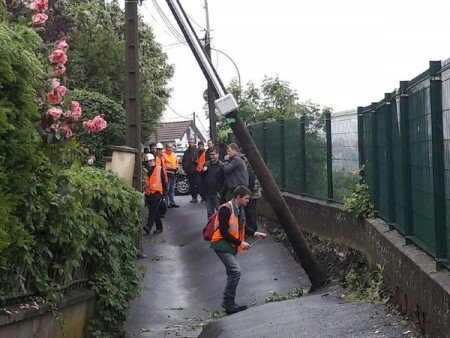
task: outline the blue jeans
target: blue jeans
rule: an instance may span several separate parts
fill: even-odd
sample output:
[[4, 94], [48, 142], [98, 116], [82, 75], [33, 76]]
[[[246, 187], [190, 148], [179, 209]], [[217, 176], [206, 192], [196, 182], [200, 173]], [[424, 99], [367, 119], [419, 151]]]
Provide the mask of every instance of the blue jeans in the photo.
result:
[[224, 265], [226, 269], [227, 276], [227, 281], [225, 289], [223, 293], [223, 304], [230, 305], [234, 304], [237, 286], [240, 279], [241, 273], [241, 269], [237, 261], [235, 254], [224, 252], [215, 249], [217, 255]]
[[167, 196], [168, 198], [168, 204], [169, 206], [175, 204], [174, 195], [175, 197], [175, 188], [176, 178], [175, 174], [172, 174], [168, 173], [168, 181], [169, 179], [168, 186]]
[[218, 210], [220, 201], [219, 202], [219, 197], [216, 195], [206, 195], [205, 198], [207, 214], [207, 218], [209, 219], [214, 213], [214, 212]]

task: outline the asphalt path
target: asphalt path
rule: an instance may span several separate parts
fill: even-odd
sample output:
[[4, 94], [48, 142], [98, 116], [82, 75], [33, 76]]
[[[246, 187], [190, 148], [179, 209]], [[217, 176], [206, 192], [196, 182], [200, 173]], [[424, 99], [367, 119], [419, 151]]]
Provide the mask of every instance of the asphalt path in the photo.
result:
[[189, 204], [190, 196], [177, 196], [181, 208], [170, 208], [163, 220], [164, 231], [160, 234], [151, 234], [144, 237], [143, 245], [147, 258], [139, 259], [138, 263], [146, 272], [141, 284], [141, 296], [131, 303], [124, 328], [135, 337], [198, 337], [237, 337], [351, 337], [405, 337], [406, 329], [397, 325], [395, 318], [385, 313], [383, 309], [369, 304], [344, 302], [340, 296], [341, 290], [337, 287], [332, 287], [317, 294], [286, 301], [266, 303], [266, 298], [273, 298], [277, 295], [285, 295], [299, 288], [308, 288], [310, 284], [306, 274], [283, 245], [274, 241], [270, 237], [257, 243], [248, 251], [237, 256], [243, 271], [235, 299], [237, 303], [251, 305], [247, 311], [225, 317], [220, 306], [226, 279], [225, 269], [207, 242], [203, 240], [202, 229], [206, 221], [205, 204]]

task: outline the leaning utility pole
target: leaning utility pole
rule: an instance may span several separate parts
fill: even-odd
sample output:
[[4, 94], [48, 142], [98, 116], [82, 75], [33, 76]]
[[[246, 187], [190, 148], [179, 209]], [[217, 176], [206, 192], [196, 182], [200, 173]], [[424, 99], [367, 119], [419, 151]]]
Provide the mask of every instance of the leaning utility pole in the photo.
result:
[[[212, 88], [212, 84], [210, 80], [208, 80], [207, 99], [209, 116], [210, 138], [214, 143], [217, 141], [217, 130], [216, 125], [217, 121], [215, 113], [214, 96], [214, 92]], [[206, 27], [204, 46], [206, 54], [211, 61], [211, 41], [210, 30], [209, 13], [207, 0], [205, 0]]]
[[141, 124], [140, 101], [139, 57], [138, 11], [138, 0], [125, 0], [125, 39], [126, 49], [125, 53], [126, 67], [126, 87], [125, 91], [126, 97], [126, 145], [137, 150], [133, 178], [133, 185], [140, 193], [142, 190], [142, 180], [140, 155], [141, 145]]
[[311, 251], [308, 247], [304, 239], [300, 229], [288, 207], [275, 181], [271, 175], [246, 127], [237, 112], [238, 107], [234, 98], [231, 94], [227, 94], [226, 89], [206, 53], [197, 36], [179, 0], [166, 0], [196, 59], [206, 78], [213, 84], [212, 88], [216, 97], [215, 104], [219, 111], [226, 119], [234, 133], [257, 176], [259, 181], [272, 208], [277, 216], [280, 223], [286, 232], [299, 259], [312, 284], [313, 288], [319, 287], [325, 283], [327, 278], [325, 273], [321, 270]]

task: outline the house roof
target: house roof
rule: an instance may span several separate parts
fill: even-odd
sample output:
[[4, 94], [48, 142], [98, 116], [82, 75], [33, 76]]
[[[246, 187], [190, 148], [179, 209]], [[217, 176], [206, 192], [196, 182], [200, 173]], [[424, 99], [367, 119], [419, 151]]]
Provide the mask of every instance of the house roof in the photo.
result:
[[157, 138], [157, 141], [163, 143], [168, 142], [172, 142], [176, 139], [181, 139], [189, 127], [190, 127], [195, 131], [196, 137], [204, 141], [205, 141], [204, 137], [195, 125], [191, 119], [186, 121], [181, 121], [162, 123], [157, 126], [155, 134], [154, 132], [150, 138], [150, 141], [155, 141]]

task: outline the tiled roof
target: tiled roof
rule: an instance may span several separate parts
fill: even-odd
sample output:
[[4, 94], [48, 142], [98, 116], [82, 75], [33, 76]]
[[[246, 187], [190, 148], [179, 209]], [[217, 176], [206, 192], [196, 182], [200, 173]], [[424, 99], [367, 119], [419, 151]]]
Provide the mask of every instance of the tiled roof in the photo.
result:
[[155, 134], [157, 135], [158, 142], [168, 142], [172, 141], [176, 139], [181, 139], [184, 134], [189, 127], [192, 121], [178, 121], [176, 122], [170, 122], [161, 124], [157, 127], [156, 132], [153, 136], [152, 139], [155, 139]]

